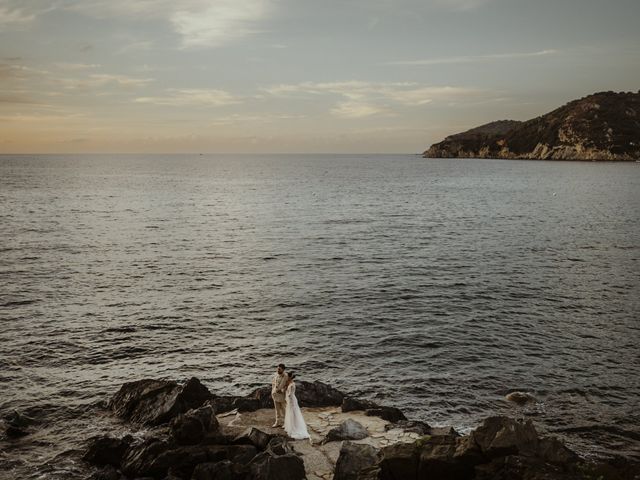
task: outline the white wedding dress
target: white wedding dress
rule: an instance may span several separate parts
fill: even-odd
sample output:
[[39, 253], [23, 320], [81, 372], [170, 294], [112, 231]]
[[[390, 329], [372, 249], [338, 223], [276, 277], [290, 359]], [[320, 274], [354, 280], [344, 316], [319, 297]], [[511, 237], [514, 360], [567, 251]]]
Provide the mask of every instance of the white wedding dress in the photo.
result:
[[287, 434], [294, 439], [303, 439], [310, 438], [305, 421], [303, 417], [295, 395], [295, 383], [292, 382], [287, 388], [286, 393], [286, 406], [284, 424], [284, 428]]

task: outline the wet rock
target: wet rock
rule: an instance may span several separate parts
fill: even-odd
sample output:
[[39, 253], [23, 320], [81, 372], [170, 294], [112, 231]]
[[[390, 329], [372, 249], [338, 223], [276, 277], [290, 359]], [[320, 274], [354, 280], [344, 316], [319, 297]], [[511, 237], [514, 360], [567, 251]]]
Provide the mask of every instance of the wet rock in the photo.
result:
[[169, 471], [174, 477], [189, 479], [197, 465], [203, 463], [214, 463], [227, 460], [240, 464], [248, 464], [258, 452], [252, 445], [194, 445], [171, 448], [165, 442], [147, 441], [130, 449], [125, 456], [122, 463], [122, 469], [125, 474], [131, 477], [149, 476], [155, 478], [163, 478]]
[[486, 418], [482, 425], [470, 433], [470, 441], [476, 444], [485, 456], [492, 458], [499, 456], [504, 456], [522, 453], [535, 453], [538, 443], [538, 435], [531, 421], [522, 423], [508, 417], [500, 416], [495, 416]]
[[370, 445], [364, 444], [356, 444], [349, 441], [345, 441], [342, 446], [340, 452], [335, 468], [333, 480], [357, 480], [361, 471], [374, 465], [377, 460], [377, 449]]
[[87, 449], [82, 460], [95, 465], [111, 465], [117, 467], [119, 466], [125, 453], [133, 441], [133, 437], [129, 435], [122, 438], [117, 438], [109, 436], [99, 436], [93, 437], [89, 440]]
[[191, 410], [174, 418], [171, 422], [171, 434], [178, 445], [194, 445], [202, 442], [206, 435], [219, 432], [219, 423], [215, 415], [214, 408], [210, 405], [205, 405], [199, 408]]
[[275, 455], [267, 451], [256, 456], [249, 465], [250, 471], [250, 478], [254, 480], [301, 480], [306, 478], [304, 463], [300, 457], [292, 453], [288, 453], [283, 455]]
[[269, 443], [276, 435], [266, 433], [254, 427], [250, 427], [234, 439], [232, 443], [241, 444], [249, 444], [255, 446], [259, 450], [265, 450], [269, 444]]
[[330, 430], [323, 441], [325, 443], [333, 441], [350, 440], [358, 440], [363, 439], [369, 436], [367, 429], [358, 422], [352, 419], [348, 419], [344, 421], [337, 427]]
[[363, 411], [369, 409], [376, 408], [380, 407], [375, 403], [368, 400], [364, 400], [349, 396], [344, 398], [341, 407], [341, 411], [345, 413], [353, 411]]
[[536, 451], [536, 456], [548, 463], [559, 465], [568, 466], [574, 464], [580, 460], [580, 457], [574, 452], [568, 448], [558, 439], [554, 437], [545, 437], [539, 439]]
[[345, 397], [341, 405], [342, 412], [360, 411], [364, 411], [367, 416], [376, 416], [393, 423], [407, 420], [402, 411], [397, 408], [378, 405], [374, 402], [368, 400], [364, 400], [352, 397]]
[[390, 422], [395, 423], [400, 421], [407, 420], [407, 419], [400, 409], [394, 407], [381, 406], [374, 408], [370, 408], [364, 411], [367, 416], [375, 416], [383, 419]]
[[28, 431], [22, 428], [10, 425], [6, 428], [5, 433], [8, 438], [15, 439], [23, 437], [30, 434], [29, 433]]
[[36, 423], [35, 419], [27, 415], [16, 410], [15, 410], [4, 417], [5, 423], [7, 426], [5, 432], [8, 438], [14, 439], [23, 437], [29, 434], [28, 427]]
[[152, 476], [152, 466], [157, 457], [169, 449], [169, 444], [165, 441], [155, 438], [149, 438], [138, 444], [130, 446], [123, 456], [121, 463], [121, 469], [127, 476], [136, 477]]
[[530, 402], [535, 402], [535, 397], [528, 393], [519, 391], [515, 391], [510, 393], [505, 396], [506, 400], [510, 401], [519, 405], [524, 405]]
[[127, 420], [152, 425], [159, 425], [167, 422], [176, 416], [189, 410], [200, 407], [208, 400], [213, 399], [213, 395], [200, 382], [197, 378], [193, 377], [183, 385], [170, 381], [148, 379], [125, 383], [109, 402], [108, 406], [118, 416]]
[[119, 472], [114, 466], [110, 465], [106, 465], [92, 474], [89, 478], [89, 480], [126, 480], [126, 477]]

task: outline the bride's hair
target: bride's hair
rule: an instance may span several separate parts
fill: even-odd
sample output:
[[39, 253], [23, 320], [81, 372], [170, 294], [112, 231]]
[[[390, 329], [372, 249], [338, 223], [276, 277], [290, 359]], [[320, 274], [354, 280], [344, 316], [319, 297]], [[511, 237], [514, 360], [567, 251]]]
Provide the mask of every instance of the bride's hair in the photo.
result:
[[295, 373], [291, 372], [288, 372], [289, 379], [292, 380], [295, 378]]

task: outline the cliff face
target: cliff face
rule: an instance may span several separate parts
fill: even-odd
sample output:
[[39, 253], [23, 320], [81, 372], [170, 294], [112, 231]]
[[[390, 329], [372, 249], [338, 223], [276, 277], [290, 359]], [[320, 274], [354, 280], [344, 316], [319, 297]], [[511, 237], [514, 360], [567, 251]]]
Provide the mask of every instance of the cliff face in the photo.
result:
[[487, 124], [462, 133], [450, 136], [430, 147], [422, 156], [429, 158], [494, 158], [517, 159], [582, 160], [603, 160], [630, 161], [640, 159], [640, 93], [625, 93], [601, 92], [571, 102], [545, 115], [523, 122], [504, 120]]

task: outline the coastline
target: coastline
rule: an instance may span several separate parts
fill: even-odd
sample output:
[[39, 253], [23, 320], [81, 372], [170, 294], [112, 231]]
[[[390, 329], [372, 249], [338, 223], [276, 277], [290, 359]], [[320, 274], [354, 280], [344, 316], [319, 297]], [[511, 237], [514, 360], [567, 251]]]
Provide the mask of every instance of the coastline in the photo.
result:
[[[538, 434], [533, 421], [500, 416], [486, 418], [479, 427], [464, 435], [449, 427], [433, 427], [424, 422], [410, 420], [397, 408], [353, 397], [321, 382], [298, 382], [298, 398], [311, 433], [311, 441], [287, 439], [283, 432], [270, 427], [273, 413], [269, 387], [259, 388], [243, 396], [220, 396], [212, 393], [194, 377], [185, 382], [145, 379], [124, 384], [107, 403], [100, 404], [98, 415], [114, 420], [114, 429], [82, 440], [83, 448], [66, 452], [59, 457], [78, 465], [77, 475], [67, 478], [90, 478], [94, 480], [121, 480], [144, 477], [163, 479], [205, 480], [218, 478], [239, 479], [307, 478], [312, 480], [424, 478], [420, 472], [426, 469], [435, 475], [428, 478], [512, 478], [531, 473], [540, 475], [526, 478], [572, 479], [587, 472], [603, 479], [635, 479], [634, 472], [640, 471], [640, 463], [623, 457], [603, 459], [586, 458], [571, 450], [556, 438]], [[26, 416], [16, 416], [11, 423], [5, 420], [13, 438], [27, 437], [38, 432]], [[513, 394], [511, 400], [525, 404], [530, 398]], [[280, 468], [288, 471], [288, 477], [276, 476]]]

